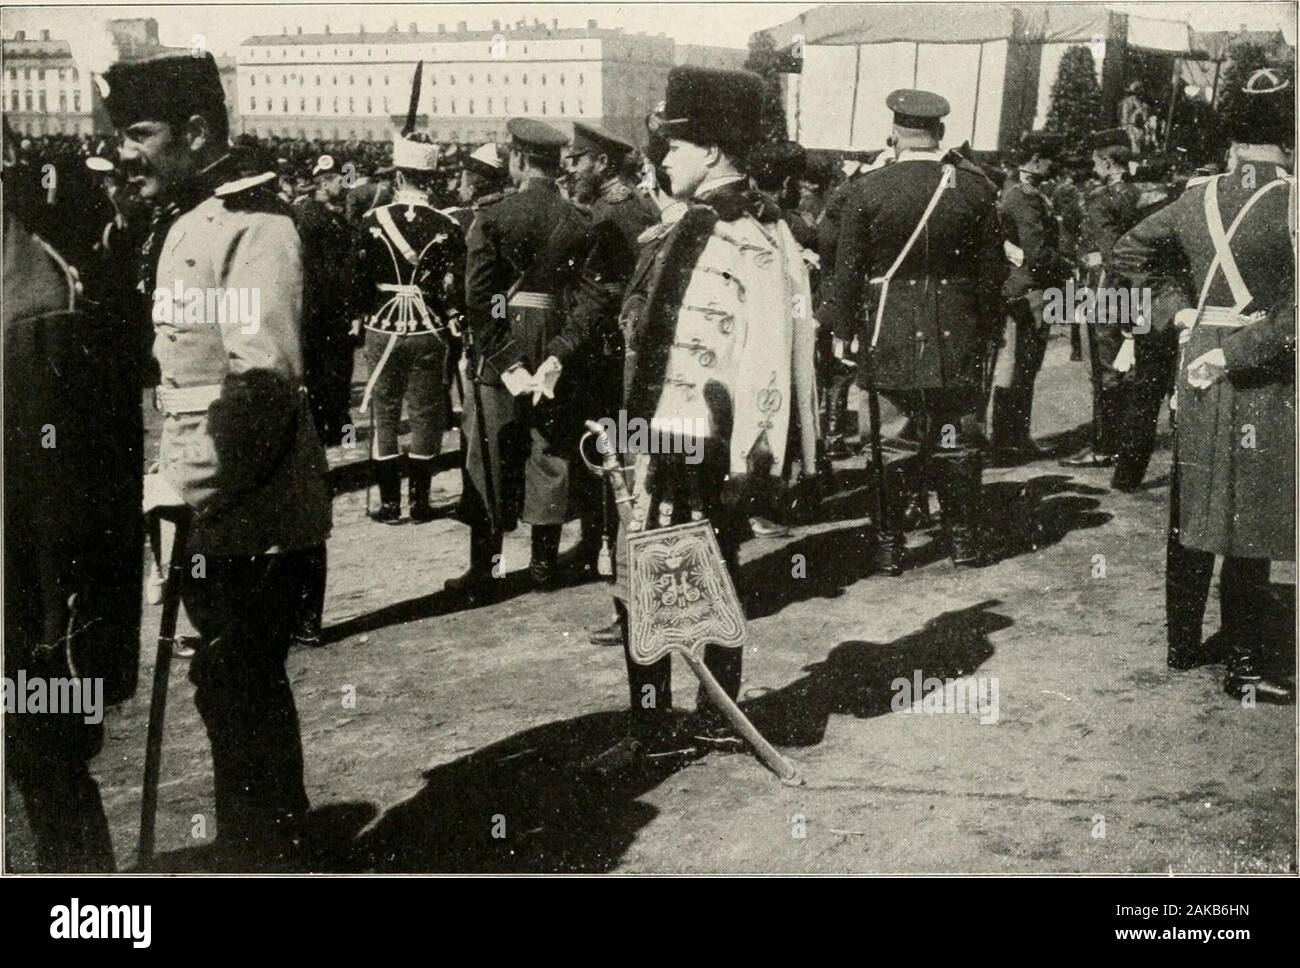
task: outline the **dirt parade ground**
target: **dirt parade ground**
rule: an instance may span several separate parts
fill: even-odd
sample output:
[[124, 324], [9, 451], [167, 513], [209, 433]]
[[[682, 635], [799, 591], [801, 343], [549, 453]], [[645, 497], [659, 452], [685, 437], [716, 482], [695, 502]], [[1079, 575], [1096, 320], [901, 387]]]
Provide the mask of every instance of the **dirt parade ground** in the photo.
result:
[[[750, 754], [667, 757], [633, 778], [595, 781], [578, 770], [579, 761], [616, 741], [625, 729], [628, 692], [620, 650], [588, 644], [587, 634], [612, 619], [609, 591], [594, 582], [540, 594], [527, 586], [528, 529], [506, 540], [508, 598], [468, 610], [440, 589], [466, 566], [468, 531], [450, 516], [421, 526], [382, 527], [366, 520], [364, 487], [337, 495], [322, 648], [294, 650], [288, 661], [301, 723], [319, 871], [705, 872], [1282, 872], [1295, 870], [1295, 709], [1263, 705], [1247, 709], [1221, 692], [1222, 665], [1176, 674], [1165, 667], [1163, 582], [1170, 450], [1165, 416], [1160, 444], [1144, 490], [1129, 496], [1109, 491], [1107, 470], [1062, 470], [1054, 460], [985, 473], [984, 497], [1000, 543], [1000, 562], [957, 572], [944, 556], [937, 528], [908, 536], [915, 567], [898, 578], [870, 576], [863, 522], [867, 486], [861, 456], [837, 465], [837, 486], [817, 522], [784, 539], [752, 539], [743, 545], [742, 592], [750, 624], [740, 704], [764, 734], [803, 769], [806, 786], [785, 787]], [[160, 869], [211, 870], [215, 826], [207, 739], [193, 704], [184, 660], [172, 668], [158, 823]], [[103, 794], [120, 868], [133, 867], [158, 608], [145, 606], [142, 684], [133, 700], [108, 712], [105, 748], [92, 765]], [[1034, 435], [1063, 455], [1084, 439], [1089, 410], [1086, 364], [1068, 362], [1068, 340], [1055, 339], [1037, 386]], [[1276, 627], [1260, 630], [1282, 644], [1276, 661], [1291, 666], [1294, 567], [1273, 569]], [[32, 870], [31, 840], [19, 797], [8, 796], [9, 869]], [[913, 693], [930, 678], [958, 680], [948, 697], [972, 697], [963, 711]], [[675, 706], [683, 716], [694, 704], [695, 680], [680, 660], [675, 668]], [[455, 501], [460, 475], [450, 470], [435, 478], [435, 500]], [[1205, 634], [1217, 628], [1217, 596], [1212, 596]], [[577, 541], [575, 523], [565, 530], [565, 548]]]

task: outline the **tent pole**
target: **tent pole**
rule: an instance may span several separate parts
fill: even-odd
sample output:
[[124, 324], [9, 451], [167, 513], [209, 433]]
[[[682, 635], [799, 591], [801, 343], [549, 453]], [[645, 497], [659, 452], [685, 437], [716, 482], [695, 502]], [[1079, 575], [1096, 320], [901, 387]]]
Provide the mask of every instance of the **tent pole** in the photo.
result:
[[970, 142], [973, 150], [975, 146], [977, 129], [979, 99], [982, 74], [982, 64], [984, 48], [984, 43], [982, 40], [979, 45], [977, 64], [977, 71], [974, 96], [974, 106], [972, 118], [972, 125]]
[[854, 133], [856, 113], [862, 44], [857, 44], [855, 48], [855, 68], [850, 109], [849, 148], [854, 147]]
[[1169, 112], [1168, 113], [1163, 153], [1168, 153], [1172, 135], [1172, 128], [1176, 102], [1178, 94], [1178, 83], [1180, 75], [1180, 58], [1175, 57], [1173, 63], [1173, 72], [1171, 80]]

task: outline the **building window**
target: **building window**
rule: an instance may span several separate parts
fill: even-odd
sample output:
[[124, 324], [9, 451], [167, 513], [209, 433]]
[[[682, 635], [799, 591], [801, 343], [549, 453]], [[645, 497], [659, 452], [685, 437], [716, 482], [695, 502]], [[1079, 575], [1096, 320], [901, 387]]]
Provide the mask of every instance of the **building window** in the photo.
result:
[[299, 111], [302, 112], [306, 110], [306, 99], [300, 97], [299, 104]]
[[578, 82], [581, 86], [584, 82], [584, 78], [583, 74], [580, 73], [578, 76]]
[[350, 114], [355, 111], [354, 98], [349, 97], [348, 102], [348, 110]]
[[541, 111], [542, 115], [547, 115], [547, 104], [544, 100], [541, 105]]
[[38, 72], [38, 81], [45, 81], [45, 70], [41, 68]]
[[559, 82], [560, 86], [564, 86], [565, 80], [565, 76], [562, 72], [559, 76]]
[[523, 112], [526, 116], [529, 110], [528, 101], [525, 99], [523, 102]]
[[315, 75], [315, 85], [317, 86], [321, 86], [321, 79], [319, 75]]
[[469, 75], [468, 78], [468, 83], [472, 84], [474, 83], [474, 79], [473, 75]]
[[43, 91], [39, 93], [39, 111], [43, 113], [47, 112], [47, 98], [46, 93]]
[[71, 74], [71, 78], [73, 82], [77, 82], [79, 79], [79, 73], [77, 69], [73, 67]]
[[17, 70], [12, 67], [9, 71], [9, 76], [11, 80], [17, 80]]
[[389, 110], [387, 97], [385, 96], [382, 100], [382, 108], [384, 113], [387, 113]]
[[508, 86], [509, 82], [509, 76], [507, 73], [503, 78], [503, 85]]
[[467, 113], [472, 115], [474, 112], [474, 103], [471, 98], [468, 103]]
[[250, 87], [256, 87], [256, 79], [255, 75], [250, 76]]
[[349, 86], [355, 86], [355, 79], [353, 75], [349, 75], [348, 80]]
[[339, 113], [339, 97], [334, 97], [332, 105], [332, 110], [335, 114]]
[[318, 114], [321, 110], [322, 100], [319, 96], [315, 100], [315, 109]]
[[74, 91], [73, 95], [74, 101], [74, 111], [79, 112], [81, 111], [81, 91]]
[[541, 78], [541, 86], [546, 86], [546, 76], [544, 73]]
[[288, 103], [289, 103], [287, 98], [282, 98], [282, 112], [287, 114], [289, 110]]
[[562, 100], [559, 105], [559, 112], [560, 116], [564, 116], [566, 112], [565, 111], [565, 105]]
[[521, 83], [526, 86], [528, 82], [528, 74], [526, 73], [522, 75], [522, 79]]
[[493, 105], [492, 98], [489, 97], [487, 100], [487, 105], [486, 109], [488, 114], [491, 114], [493, 110]]
[[25, 110], [29, 112], [32, 111], [33, 105], [32, 94], [29, 90], [24, 95]]
[[67, 101], [66, 94], [60, 91], [59, 98], [59, 113], [62, 114], [67, 112]]
[[438, 111], [438, 103], [436, 98], [433, 98], [431, 102], [431, 112], [435, 115]]
[[454, 99], [450, 103], [450, 112], [448, 113], [455, 114], [456, 112], [456, 105]]
[[19, 94], [16, 90], [11, 93], [11, 108], [14, 112], [19, 110]]
[[58, 81], [62, 82], [66, 80], [66, 70], [61, 68], [58, 71]]
[[250, 110], [255, 111], [256, 109], [256, 97], [250, 97]]
[[367, 86], [373, 86], [373, 77], [368, 76], [366, 80], [367, 80]]
[[24, 68], [24, 80], [31, 80], [31, 68]]
[[384, 86], [389, 86], [390, 82], [390, 78], [387, 74], [384, 77]]
[[366, 98], [366, 113], [368, 114], [373, 113], [373, 104], [371, 98]]
[[450, 86], [455, 86], [455, 77], [454, 75], [449, 78], [449, 82]]

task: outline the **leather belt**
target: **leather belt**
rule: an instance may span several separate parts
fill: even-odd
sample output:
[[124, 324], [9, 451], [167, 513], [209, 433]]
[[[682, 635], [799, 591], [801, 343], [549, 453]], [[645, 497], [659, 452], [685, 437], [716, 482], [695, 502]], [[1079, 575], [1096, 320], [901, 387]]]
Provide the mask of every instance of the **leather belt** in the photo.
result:
[[173, 387], [158, 385], [155, 390], [155, 400], [157, 408], [165, 414], [174, 416], [195, 413], [205, 413], [212, 402], [221, 396], [222, 384], [210, 384], [186, 387]]
[[509, 298], [508, 305], [513, 308], [529, 308], [547, 310], [553, 310], [557, 308], [557, 298], [552, 294], [524, 291], [519, 291]]

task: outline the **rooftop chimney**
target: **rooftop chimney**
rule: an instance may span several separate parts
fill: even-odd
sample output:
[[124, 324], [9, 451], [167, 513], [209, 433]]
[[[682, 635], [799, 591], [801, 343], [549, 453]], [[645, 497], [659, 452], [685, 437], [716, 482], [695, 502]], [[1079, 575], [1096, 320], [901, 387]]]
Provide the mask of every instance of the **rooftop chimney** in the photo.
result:
[[589, 19], [587, 22], [587, 29], [593, 30], [597, 28], [597, 21], [593, 19]]
[[558, 18], [553, 18], [552, 23], [552, 30], [558, 30]]
[[418, 33], [418, 28], [417, 23], [411, 22], [409, 25], [409, 32], [413, 34]]
[[42, 42], [43, 41], [50, 41], [50, 31], [47, 29], [42, 29], [40, 32]]
[[499, 20], [495, 19], [492, 22], [492, 27], [493, 31], [500, 32], [500, 24]]
[[437, 33], [442, 34], [446, 32], [445, 24], [439, 23], [437, 26]]
[[457, 23], [457, 32], [462, 33], [467, 32], [467, 22], [462, 21]]
[[359, 33], [364, 36], [366, 31], [363, 23], [359, 25]]
[[301, 26], [297, 26], [296, 31], [297, 35], [301, 35], [303, 31], [302, 27]]
[[282, 25], [282, 36], [287, 36], [287, 26]]
[[15, 32], [14, 41], [25, 41], [25, 31], [21, 30]]
[[324, 29], [324, 33], [327, 35], [331, 34], [331, 28], [329, 24], [325, 24]]

